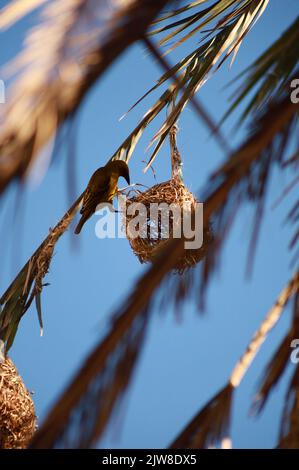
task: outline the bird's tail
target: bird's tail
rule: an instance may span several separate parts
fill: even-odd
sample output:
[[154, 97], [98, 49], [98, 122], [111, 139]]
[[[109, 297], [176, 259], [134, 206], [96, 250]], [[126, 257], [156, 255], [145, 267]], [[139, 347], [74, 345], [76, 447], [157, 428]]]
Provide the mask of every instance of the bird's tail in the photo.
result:
[[74, 232], [75, 234], [79, 234], [80, 233], [82, 228], [87, 220], [87, 218], [83, 216], [82, 216], [79, 221], [76, 227]]

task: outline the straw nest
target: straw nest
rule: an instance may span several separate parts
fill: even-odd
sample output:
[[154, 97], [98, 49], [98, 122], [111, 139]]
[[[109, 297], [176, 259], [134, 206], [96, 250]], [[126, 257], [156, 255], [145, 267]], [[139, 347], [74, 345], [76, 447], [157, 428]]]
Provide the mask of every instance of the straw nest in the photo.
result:
[[6, 358], [0, 365], [0, 449], [26, 448], [34, 433], [36, 428], [36, 419], [34, 405], [30, 393], [26, 388], [16, 368], [10, 359]]
[[[173, 237], [173, 232], [174, 224], [181, 224], [182, 235], [183, 233], [182, 227], [183, 221], [182, 210], [179, 220], [175, 220], [171, 211], [166, 228], [161, 217], [157, 219], [153, 220], [150, 215], [150, 205], [154, 203], [178, 204], [182, 208], [188, 208], [193, 214], [195, 205], [198, 201], [193, 195], [185, 186], [180, 178], [175, 177], [168, 181], [158, 184], [143, 192], [139, 192], [132, 197], [126, 200], [126, 216], [125, 221], [126, 231], [126, 235], [133, 251], [140, 261], [142, 263], [152, 262], [167, 241]], [[201, 247], [197, 249], [185, 249], [183, 255], [178, 259], [176, 264], [173, 268], [175, 272], [182, 272], [191, 267], [194, 267], [198, 262], [202, 260], [206, 253], [209, 245], [213, 239], [211, 226], [210, 225], [203, 231], [203, 243]], [[130, 229], [129, 222], [137, 216], [132, 209], [132, 214], [128, 213], [129, 207], [134, 203], [141, 203], [146, 207], [147, 215], [147, 224], [142, 230], [141, 236], [135, 236]]]

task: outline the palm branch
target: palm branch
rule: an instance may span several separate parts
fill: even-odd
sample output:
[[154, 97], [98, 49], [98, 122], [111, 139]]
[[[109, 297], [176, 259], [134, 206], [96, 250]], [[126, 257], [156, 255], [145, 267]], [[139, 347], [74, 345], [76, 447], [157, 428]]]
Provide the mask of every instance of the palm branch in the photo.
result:
[[[154, 107], [149, 110], [146, 115], [150, 115], [156, 106], [156, 117], [164, 107], [157, 108], [157, 103], [168, 105], [181, 93], [177, 102], [160, 128], [155, 134], [149, 145], [157, 143], [149, 159], [146, 169], [151, 165], [169, 134], [170, 130], [188, 103], [204, 84], [209, 77], [231, 56], [235, 57], [243, 40], [247, 34], [266, 8], [268, 1], [252, 0], [242, 2], [222, 0], [200, 13], [196, 21], [209, 11], [211, 13], [204, 22], [199, 22], [195, 32], [200, 30], [216, 18], [220, 16], [217, 23], [200, 43], [198, 47], [167, 70], [150, 90], [131, 107], [132, 109], [146, 96], [172, 78], [177, 76], [179, 80], [160, 96]], [[236, 5], [240, 6], [229, 14], [221, 16], [228, 8]], [[193, 2], [187, 9], [196, 7], [203, 2]], [[137, 142], [136, 137], [133, 143], [133, 149]], [[142, 131], [138, 135], [138, 139], [142, 136]], [[156, 30], [150, 34], [161, 32]], [[215, 127], [211, 130], [215, 133]], [[137, 126], [136, 131], [141, 129]]]
[[224, 118], [228, 116], [233, 110], [237, 108], [244, 98], [249, 95], [252, 90], [256, 89], [249, 103], [246, 107], [241, 117], [241, 120], [245, 119], [251, 112], [258, 112], [271, 98], [280, 96], [286, 92], [285, 87], [290, 86], [291, 76], [298, 76], [295, 72], [298, 67], [299, 61], [299, 53], [297, 45], [299, 40], [299, 17], [297, 17], [291, 25], [284, 32], [280, 38], [276, 41], [251, 65], [236, 78], [242, 79], [242, 83], [234, 100], [233, 103], [226, 113]]

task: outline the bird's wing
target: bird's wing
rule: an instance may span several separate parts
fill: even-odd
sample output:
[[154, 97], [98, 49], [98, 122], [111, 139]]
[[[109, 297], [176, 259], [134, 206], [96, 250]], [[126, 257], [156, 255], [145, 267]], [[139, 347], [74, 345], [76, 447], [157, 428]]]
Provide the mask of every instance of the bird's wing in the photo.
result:
[[82, 207], [80, 212], [81, 214], [90, 212], [94, 212], [97, 205], [103, 200], [104, 200], [106, 195], [109, 190], [109, 183], [110, 181], [109, 176], [104, 168], [100, 168], [93, 174], [89, 182], [84, 196], [83, 201]]

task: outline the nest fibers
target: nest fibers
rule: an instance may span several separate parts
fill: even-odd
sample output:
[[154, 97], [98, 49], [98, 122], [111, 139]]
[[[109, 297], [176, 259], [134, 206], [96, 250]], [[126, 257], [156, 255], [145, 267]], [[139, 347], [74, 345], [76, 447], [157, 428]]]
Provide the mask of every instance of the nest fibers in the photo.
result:
[[[125, 221], [127, 238], [135, 254], [139, 259], [141, 263], [152, 262], [159, 251], [169, 239], [173, 238], [174, 228], [174, 224], [179, 224], [182, 231], [183, 219], [183, 210], [180, 211], [179, 220], [175, 220], [174, 214], [170, 210], [167, 224], [163, 223], [162, 217], [152, 219], [150, 209], [152, 203], [160, 204], [165, 203], [169, 205], [176, 203], [180, 209], [188, 210], [193, 214], [198, 201], [193, 195], [185, 186], [180, 178], [173, 178], [169, 181], [158, 184], [147, 190], [127, 199], [126, 204], [126, 217]], [[177, 272], [182, 272], [187, 269], [196, 265], [204, 257], [213, 238], [210, 225], [203, 232], [203, 245], [199, 248], [185, 249], [183, 255], [178, 259], [176, 264], [173, 269]], [[134, 203], [142, 203], [146, 209], [146, 226], [142, 231], [141, 236], [137, 236], [133, 232], [129, 222], [136, 217], [136, 211], [128, 209]]]
[[26, 448], [34, 433], [36, 428], [36, 419], [34, 405], [30, 393], [26, 388], [16, 368], [10, 359], [6, 358], [0, 365], [0, 449]]

